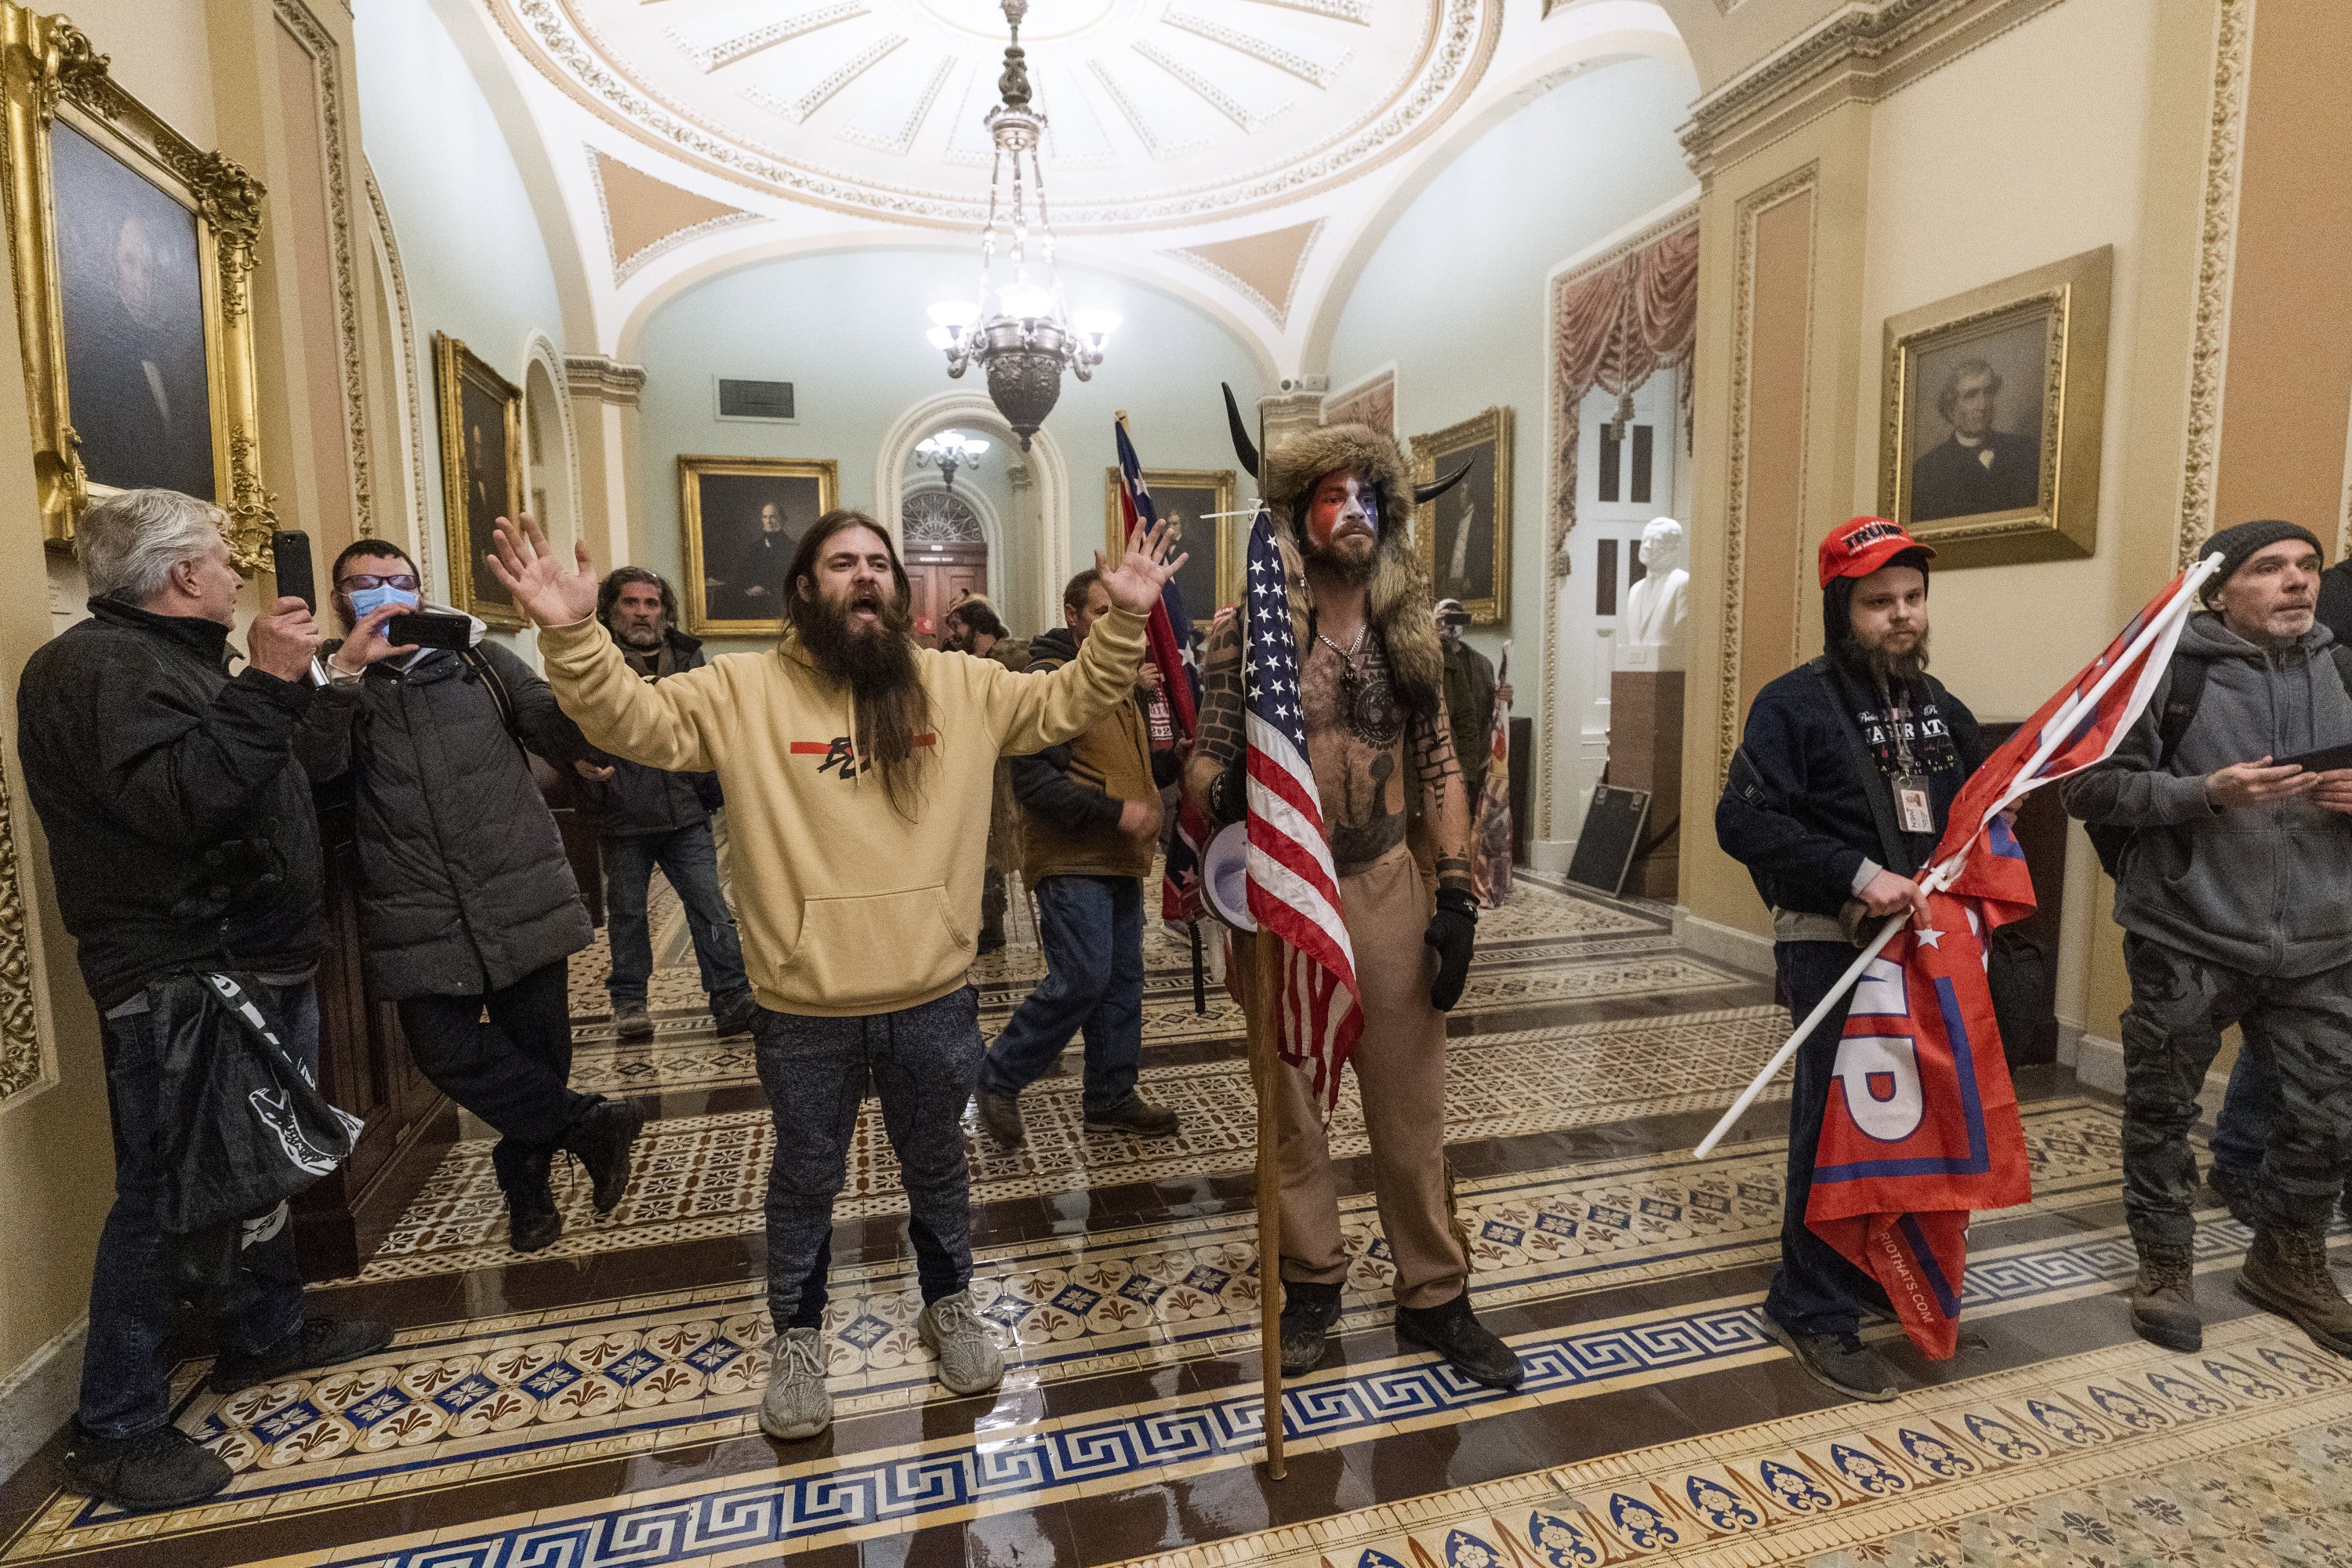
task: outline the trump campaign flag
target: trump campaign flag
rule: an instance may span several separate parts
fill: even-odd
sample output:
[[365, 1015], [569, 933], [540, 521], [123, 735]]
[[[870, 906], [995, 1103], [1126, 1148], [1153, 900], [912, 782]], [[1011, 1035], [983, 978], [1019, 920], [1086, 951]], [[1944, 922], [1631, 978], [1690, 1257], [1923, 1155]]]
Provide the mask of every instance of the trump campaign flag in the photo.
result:
[[2105, 760], [2146, 707], [2162, 679], [2197, 588], [2217, 563], [2210, 560], [2178, 576], [2081, 672], [2057, 692], [1968, 780], [1955, 800], [1927, 878], [1927, 923], [1895, 932], [1863, 964], [1843, 1026], [1806, 1212], [1807, 1225], [1883, 1286], [1907, 1336], [1930, 1359], [1948, 1359], [1956, 1348], [1970, 1212], [2023, 1204], [2032, 1194], [2021, 1124], [1990, 999], [1985, 945], [1995, 929], [2032, 913], [2036, 902], [2024, 857], [2004, 811], [2027, 792]]
[[[1170, 575], [1148, 623], [1148, 657], [1162, 670], [1163, 689], [1153, 707], [1165, 705], [1173, 743], [1187, 755], [1197, 726], [1199, 676], [1192, 651], [1192, 626], [1176, 577]], [[1201, 853], [1208, 837], [1206, 818], [1186, 795], [1166, 847], [1161, 919], [1173, 921], [1191, 921], [1204, 918], [1206, 912], [1200, 879]], [[1114, 422], [1121, 510], [1127, 539], [1157, 524], [1156, 511], [1122, 416]]]

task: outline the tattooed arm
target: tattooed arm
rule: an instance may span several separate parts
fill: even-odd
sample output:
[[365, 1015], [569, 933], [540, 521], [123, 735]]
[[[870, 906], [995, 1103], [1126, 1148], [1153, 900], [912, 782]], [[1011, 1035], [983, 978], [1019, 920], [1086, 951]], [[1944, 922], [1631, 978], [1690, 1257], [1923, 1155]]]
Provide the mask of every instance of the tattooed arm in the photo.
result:
[[[1186, 788], [1217, 826], [1242, 816], [1241, 801], [1220, 802], [1214, 786], [1220, 777], [1242, 761], [1244, 751], [1241, 626], [1237, 616], [1226, 615], [1212, 626], [1202, 658], [1202, 699], [1193, 753], [1186, 770]], [[1233, 807], [1233, 816], [1222, 817], [1215, 808], [1219, 804]]]
[[1438, 886], [1469, 891], [1473, 884], [1469, 857], [1470, 816], [1467, 791], [1441, 693], [1439, 709], [1430, 720], [1411, 725], [1409, 742], [1423, 795], [1424, 814], [1432, 832]]

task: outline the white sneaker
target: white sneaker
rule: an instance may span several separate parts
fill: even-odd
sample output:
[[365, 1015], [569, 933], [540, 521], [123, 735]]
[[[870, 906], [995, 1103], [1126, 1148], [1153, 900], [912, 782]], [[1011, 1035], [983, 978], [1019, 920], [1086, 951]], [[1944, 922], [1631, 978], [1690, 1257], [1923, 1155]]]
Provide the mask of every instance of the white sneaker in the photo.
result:
[[1004, 1370], [1003, 1357], [986, 1322], [974, 1310], [969, 1291], [964, 1289], [926, 1307], [918, 1319], [919, 1338], [937, 1356], [937, 1376], [942, 1384], [957, 1395], [971, 1395], [992, 1391], [1001, 1384]]
[[759, 1426], [771, 1436], [782, 1441], [801, 1441], [823, 1432], [832, 1422], [832, 1404], [825, 1378], [824, 1355], [819, 1329], [801, 1327], [788, 1329], [775, 1338], [772, 1348], [774, 1362], [759, 1413]]

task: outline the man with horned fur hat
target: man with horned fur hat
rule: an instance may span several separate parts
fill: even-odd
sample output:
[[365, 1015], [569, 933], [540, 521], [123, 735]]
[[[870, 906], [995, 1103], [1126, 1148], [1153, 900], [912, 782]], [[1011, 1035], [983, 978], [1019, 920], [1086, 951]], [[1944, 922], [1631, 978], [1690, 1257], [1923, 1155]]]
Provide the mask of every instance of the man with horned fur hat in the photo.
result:
[[[1307, 740], [1362, 995], [1363, 1030], [1353, 1058], [1372, 1151], [1377, 1206], [1394, 1264], [1398, 1338], [1433, 1351], [1481, 1384], [1512, 1388], [1524, 1374], [1516, 1354], [1473, 1316], [1467, 1297], [1468, 1251], [1454, 1220], [1444, 1142], [1445, 1012], [1460, 999], [1471, 955], [1476, 907], [1471, 889], [1468, 801], [1444, 707], [1443, 663], [1427, 584], [1406, 532], [1413, 494], [1397, 443], [1368, 426], [1349, 424], [1300, 432], [1267, 456], [1260, 489], [1275, 515], [1290, 525], [1285, 557], [1301, 655], [1300, 690]], [[1284, 1067], [1279, 1084], [1284, 1370], [1309, 1371], [1325, 1354], [1349, 1265], [1319, 1103], [1303, 1072]], [[1246, 815], [1240, 628], [1229, 616], [1210, 635], [1201, 727], [1187, 782], [1219, 825]], [[1408, 842], [1408, 791], [1421, 796], [1420, 828]], [[1433, 861], [1433, 889], [1416, 847]]]

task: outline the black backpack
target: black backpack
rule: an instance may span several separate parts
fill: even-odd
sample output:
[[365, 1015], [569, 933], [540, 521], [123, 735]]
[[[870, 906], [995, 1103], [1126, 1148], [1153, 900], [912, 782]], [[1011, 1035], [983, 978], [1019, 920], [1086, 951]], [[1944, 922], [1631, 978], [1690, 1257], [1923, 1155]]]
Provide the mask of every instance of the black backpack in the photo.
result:
[[[2168, 669], [2166, 699], [2158, 723], [2158, 752], [2154, 765], [2157, 770], [2168, 769], [2181, 739], [2194, 719], [2210, 670], [2209, 659], [2175, 657]], [[2111, 879], [2117, 877], [2122, 856], [2137, 829], [2123, 824], [2085, 822], [2084, 826], [2101, 867]], [[2348, 695], [2352, 695], [2352, 647], [2339, 643], [2330, 647], [2331, 660]]]

